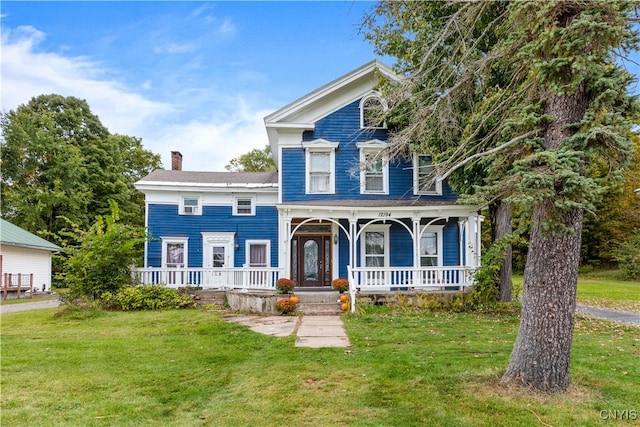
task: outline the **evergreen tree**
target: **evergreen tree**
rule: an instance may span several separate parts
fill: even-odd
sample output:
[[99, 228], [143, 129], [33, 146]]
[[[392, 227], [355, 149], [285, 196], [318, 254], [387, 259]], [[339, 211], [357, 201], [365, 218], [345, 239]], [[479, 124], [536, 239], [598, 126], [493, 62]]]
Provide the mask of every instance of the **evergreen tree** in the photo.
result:
[[[384, 22], [370, 21], [371, 39], [389, 55], [395, 47], [409, 53], [413, 63], [404, 83], [396, 87], [385, 87], [390, 110], [400, 117], [398, 131], [390, 137], [398, 152], [409, 150], [416, 141], [437, 160], [440, 174], [472, 183], [475, 170], [481, 184], [474, 189], [476, 199], [488, 201], [505, 198], [531, 217], [531, 234], [525, 269], [521, 324], [503, 382], [531, 385], [549, 393], [567, 389], [583, 216], [584, 210], [592, 210], [603, 193], [617, 183], [631, 156], [629, 137], [639, 101], [626, 93], [632, 77], [616, 63], [614, 54], [638, 49], [638, 34], [633, 30], [629, 16], [635, 5], [633, 1], [574, 1], [470, 2], [429, 2], [428, 7], [419, 2], [382, 2], [375, 11]], [[403, 70], [404, 57], [400, 55], [399, 70]], [[600, 168], [603, 158], [608, 168]], [[402, 31], [385, 31], [397, 27]]]

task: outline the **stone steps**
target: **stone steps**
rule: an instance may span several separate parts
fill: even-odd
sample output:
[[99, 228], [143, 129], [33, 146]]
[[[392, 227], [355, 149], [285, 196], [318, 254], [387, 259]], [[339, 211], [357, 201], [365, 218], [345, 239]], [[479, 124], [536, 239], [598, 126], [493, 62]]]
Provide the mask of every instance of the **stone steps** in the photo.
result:
[[295, 294], [300, 300], [295, 311], [308, 315], [340, 315], [342, 312], [340, 308], [340, 304], [336, 301], [340, 300], [338, 291], [319, 291], [315, 292], [311, 291], [300, 291]]

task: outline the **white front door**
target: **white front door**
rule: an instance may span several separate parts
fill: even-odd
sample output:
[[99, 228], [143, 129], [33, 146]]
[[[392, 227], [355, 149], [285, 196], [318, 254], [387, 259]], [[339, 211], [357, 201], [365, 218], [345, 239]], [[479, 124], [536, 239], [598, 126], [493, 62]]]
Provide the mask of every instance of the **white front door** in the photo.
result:
[[203, 237], [203, 267], [205, 268], [203, 280], [203, 286], [208, 287], [215, 287], [232, 286], [234, 277], [232, 267], [234, 267], [234, 241], [235, 233], [202, 233]]

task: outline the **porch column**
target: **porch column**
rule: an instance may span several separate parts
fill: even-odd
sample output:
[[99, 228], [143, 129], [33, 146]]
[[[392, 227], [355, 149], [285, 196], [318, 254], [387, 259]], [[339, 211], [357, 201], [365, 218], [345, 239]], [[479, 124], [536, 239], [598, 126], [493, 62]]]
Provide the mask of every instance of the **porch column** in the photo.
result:
[[470, 215], [468, 218], [465, 230], [465, 261], [467, 266], [475, 268], [477, 266], [476, 261], [476, 249], [477, 239], [475, 233], [476, 215]]
[[349, 219], [349, 231], [350, 235], [349, 256], [349, 263], [352, 269], [356, 267], [357, 247], [356, 239], [357, 229], [357, 219]]
[[279, 223], [279, 265], [283, 270], [283, 277], [287, 277], [290, 275], [291, 265], [290, 267], [291, 229], [291, 218], [283, 218], [281, 215]]
[[413, 264], [414, 268], [420, 268], [420, 242], [421, 238], [420, 229], [420, 223], [421, 217], [412, 217], [413, 229], [413, 248], [414, 246], [413, 253]]
[[466, 235], [466, 229], [468, 221], [462, 219], [458, 221], [459, 246], [459, 265], [463, 267], [466, 263], [467, 258], [466, 257], [465, 247]]

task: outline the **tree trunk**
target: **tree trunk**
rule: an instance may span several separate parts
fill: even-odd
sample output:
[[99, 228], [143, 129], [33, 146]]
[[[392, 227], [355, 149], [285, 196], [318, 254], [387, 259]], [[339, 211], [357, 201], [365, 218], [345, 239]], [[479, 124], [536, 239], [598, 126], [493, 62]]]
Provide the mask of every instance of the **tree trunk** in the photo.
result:
[[[512, 233], [512, 211], [510, 203], [501, 200], [489, 204], [489, 215], [491, 219], [491, 241], [492, 243], [508, 234]], [[500, 269], [499, 276], [499, 297], [500, 301], [505, 302], [511, 301], [512, 279], [512, 246], [508, 245], [505, 252], [505, 256]]]
[[[508, 366], [502, 381], [529, 385], [547, 392], [565, 392], [569, 384], [569, 368], [574, 321], [576, 292], [582, 228], [583, 210], [578, 208], [557, 209], [553, 199], [546, 198], [537, 203], [533, 209], [531, 234], [524, 275], [524, 285], [520, 326]], [[573, 94], [557, 95], [547, 91], [543, 95], [545, 101], [544, 112], [555, 119], [544, 131], [544, 142], [547, 150], [558, 150], [564, 139], [575, 133], [568, 125], [581, 121], [589, 102], [583, 82]], [[573, 232], [562, 235], [553, 234], [543, 226], [550, 221], [562, 223]], [[561, 178], [557, 177], [555, 192], [560, 197], [564, 188]]]

